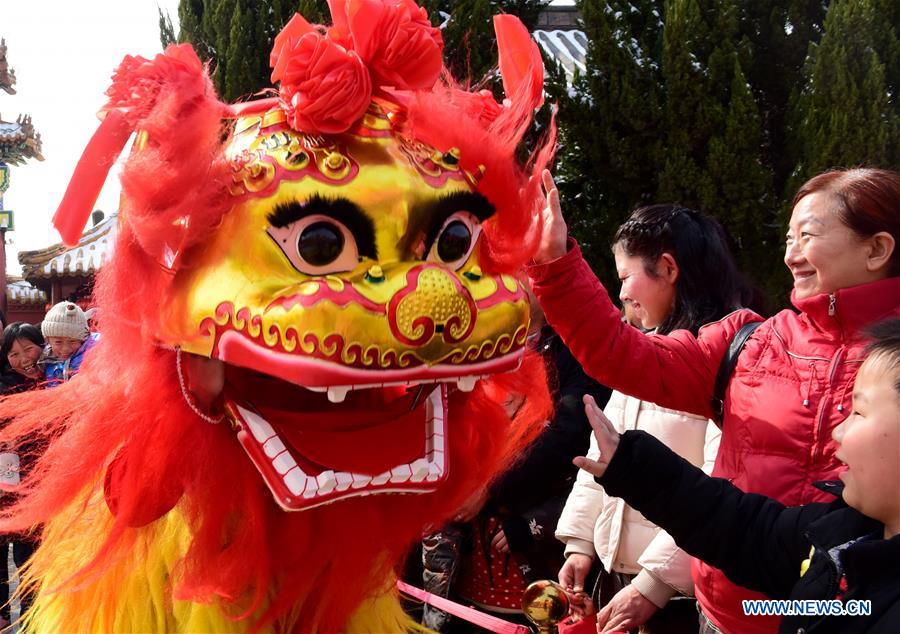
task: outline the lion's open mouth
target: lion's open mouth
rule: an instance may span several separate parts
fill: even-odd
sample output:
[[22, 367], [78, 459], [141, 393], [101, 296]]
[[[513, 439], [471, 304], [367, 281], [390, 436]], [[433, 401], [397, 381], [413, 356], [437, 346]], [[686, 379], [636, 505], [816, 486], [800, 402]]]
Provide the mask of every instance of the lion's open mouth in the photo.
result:
[[481, 377], [518, 368], [525, 350], [521, 348], [500, 357], [466, 363], [441, 363], [372, 371], [264, 348], [228, 331], [219, 340], [218, 357], [225, 367], [224, 402], [241, 442], [280, 506], [288, 510], [303, 510], [350, 497], [386, 493], [428, 493], [447, 477], [449, 465], [447, 451], [448, 394], [452, 390], [471, 391]]
[[447, 476], [446, 434], [448, 384], [444, 383], [423, 383], [406, 386], [374, 387], [349, 391], [338, 404], [329, 400], [327, 392], [316, 392], [248, 370], [226, 365], [226, 406], [237, 428], [238, 438], [280, 505], [287, 510], [304, 510], [349, 497], [385, 493], [427, 493]]

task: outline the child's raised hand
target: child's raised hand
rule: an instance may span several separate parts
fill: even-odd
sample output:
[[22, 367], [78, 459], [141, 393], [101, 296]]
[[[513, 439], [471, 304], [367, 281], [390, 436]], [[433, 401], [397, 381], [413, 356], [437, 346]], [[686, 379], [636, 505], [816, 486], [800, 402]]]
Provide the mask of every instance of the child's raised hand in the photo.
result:
[[593, 430], [600, 452], [599, 459], [595, 461], [583, 456], [577, 457], [572, 461], [575, 465], [597, 477], [601, 477], [605, 472], [619, 444], [620, 436], [591, 395], [585, 395], [583, 399], [585, 406], [585, 411]]
[[538, 263], [545, 263], [563, 256], [566, 252], [567, 227], [563, 217], [559, 200], [559, 194], [549, 170], [544, 170], [541, 175], [542, 183], [546, 196], [546, 204], [542, 212], [542, 233], [540, 245], [534, 259]]

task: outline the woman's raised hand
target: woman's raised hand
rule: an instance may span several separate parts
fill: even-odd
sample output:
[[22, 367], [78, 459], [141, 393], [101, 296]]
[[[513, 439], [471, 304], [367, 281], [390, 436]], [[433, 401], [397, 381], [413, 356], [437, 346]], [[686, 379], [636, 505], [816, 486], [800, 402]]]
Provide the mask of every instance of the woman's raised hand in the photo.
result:
[[585, 411], [593, 430], [600, 452], [598, 460], [593, 460], [583, 456], [574, 458], [573, 464], [597, 477], [601, 477], [605, 472], [619, 444], [620, 436], [591, 395], [585, 395], [583, 399], [585, 406]]
[[559, 194], [549, 170], [544, 170], [541, 175], [542, 183], [546, 199], [546, 204], [542, 211], [542, 234], [539, 249], [535, 256], [534, 261], [539, 264], [547, 262], [561, 257], [566, 254], [567, 227], [562, 215], [559, 199]]

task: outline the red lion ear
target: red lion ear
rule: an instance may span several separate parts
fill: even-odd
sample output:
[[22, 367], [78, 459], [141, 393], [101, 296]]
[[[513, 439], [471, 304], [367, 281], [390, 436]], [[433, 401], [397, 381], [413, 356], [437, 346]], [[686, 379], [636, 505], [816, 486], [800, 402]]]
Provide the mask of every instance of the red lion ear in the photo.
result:
[[523, 100], [534, 110], [543, 104], [543, 62], [537, 45], [531, 37], [527, 29], [517, 17], [505, 14], [494, 16], [493, 21], [498, 45], [499, 65], [506, 97], [518, 105]]
[[103, 120], [86, 147], [53, 219], [65, 243], [71, 246], [77, 244], [82, 231], [111, 168], [133, 131], [152, 129], [158, 134], [155, 142], [165, 142], [164, 136], [184, 136], [182, 132], [172, 130], [172, 122], [182, 120], [185, 112], [190, 113], [202, 107], [220, 116], [224, 107], [216, 98], [214, 89], [203, 64], [189, 45], [169, 45], [164, 52], [150, 60], [140, 57], [126, 56], [114, 73], [112, 84], [106, 94], [110, 98], [102, 110]]
[[109, 110], [105, 115], [99, 127], [92, 137], [79, 160], [62, 200], [53, 218], [53, 223], [59, 232], [65, 244], [69, 246], [77, 245], [85, 225], [113, 164], [119, 156], [133, 131], [132, 126], [120, 110]]

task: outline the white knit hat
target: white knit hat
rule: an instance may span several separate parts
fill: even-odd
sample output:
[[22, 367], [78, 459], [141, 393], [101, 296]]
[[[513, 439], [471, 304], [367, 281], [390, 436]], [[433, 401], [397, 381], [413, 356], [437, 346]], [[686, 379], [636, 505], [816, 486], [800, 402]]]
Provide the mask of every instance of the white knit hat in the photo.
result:
[[87, 320], [85, 314], [80, 307], [73, 303], [64, 301], [54, 305], [46, 315], [41, 325], [41, 330], [44, 337], [67, 337], [83, 341], [87, 338], [89, 332]]

